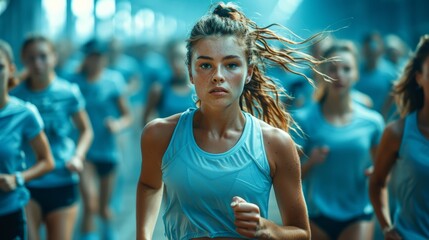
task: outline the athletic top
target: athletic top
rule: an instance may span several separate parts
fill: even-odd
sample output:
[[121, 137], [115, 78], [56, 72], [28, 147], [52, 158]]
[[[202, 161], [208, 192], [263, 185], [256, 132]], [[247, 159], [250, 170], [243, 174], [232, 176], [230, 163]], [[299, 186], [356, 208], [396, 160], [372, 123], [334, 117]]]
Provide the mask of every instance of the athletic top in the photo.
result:
[[[46, 188], [76, 184], [79, 180], [78, 174], [70, 171], [66, 168], [66, 163], [74, 156], [76, 144], [72, 137], [72, 131], [75, 128], [72, 121], [72, 116], [85, 108], [85, 103], [78, 86], [70, 83], [62, 79], [58, 78], [53, 81], [44, 89], [40, 91], [34, 91], [29, 89], [25, 81], [11, 91], [11, 94], [24, 100], [33, 103], [39, 111], [45, 125], [45, 132], [50, 144], [55, 163], [55, 169], [39, 178], [32, 180], [26, 184], [31, 187]], [[26, 155], [27, 166], [32, 166], [35, 162], [35, 157], [33, 152], [28, 144], [24, 148]]]
[[246, 121], [242, 135], [236, 144], [229, 150], [223, 153], [210, 153], [203, 150], [197, 145], [193, 135], [193, 117], [196, 109], [190, 109], [181, 115], [167, 149], [162, 160], [162, 177], [165, 184], [163, 197], [165, 233], [168, 239], [178, 239], [182, 240], [201, 237], [220, 237], [243, 238], [235, 230], [233, 209], [229, 206], [234, 196], [239, 196], [249, 202], [259, 205], [262, 217], [267, 217], [269, 196], [272, 183], [269, 164], [265, 152], [262, 133], [259, 121], [248, 113], [244, 113]]
[[424, 136], [418, 128], [417, 121], [417, 115], [414, 111], [406, 117], [403, 135], [398, 158], [395, 168], [399, 170], [395, 176], [395, 195], [397, 202], [397, 207], [394, 219], [394, 224], [400, 234], [406, 239], [420, 240], [429, 239], [429, 193], [428, 189], [429, 177], [429, 139]]
[[[25, 169], [25, 154], [23, 151], [23, 143], [27, 143], [34, 139], [43, 129], [43, 122], [35, 106], [29, 103], [11, 96], [5, 106], [0, 109], [0, 124], [1, 128], [0, 135], [0, 174], [14, 174]], [[0, 216], [14, 212], [26, 205], [29, 199], [29, 191], [23, 186], [19, 186], [14, 191], [6, 192], [0, 190]]]
[[162, 89], [162, 93], [159, 106], [158, 107], [159, 116], [163, 118], [179, 113], [186, 111], [188, 108], [195, 107], [195, 102], [193, 99], [194, 94], [195, 96], [195, 91], [193, 87], [186, 93], [179, 93], [173, 90], [173, 86], [169, 83], [165, 83]]
[[124, 79], [120, 73], [113, 70], [105, 69], [97, 80], [90, 83], [83, 74], [77, 74], [71, 77], [70, 81], [78, 85], [86, 101], [86, 109], [93, 128], [94, 136], [92, 144], [87, 154], [87, 158], [89, 161], [104, 162], [117, 162], [119, 158], [119, 151], [116, 142], [115, 134], [110, 131], [107, 127], [106, 122], [107, 118], [117, 118], [121, 115], [118, 106], [118, 100], [124, 93], [126, 84]]
[[[379, 143], [384, 126], [384, 122], [381, 115], [356, 103], [353, 103], [353, 116], [350, 122], [342, 126], [335, 126], [328, 122], [324, 117], [321, 108], [321, 104], [315, 104], [299, 112], [294, 115], [295, 119], [305, 134], [304, 138], [295, 138], [296, 142], [302, 146], [304, 150], [305, 156], [310, 156], [312, 149], [316, 147], [328, 147], [329, 151], [324, 162], [314, 166], [307, 174], [303, 180], [303, 188], [310, 217], [314, 217], [322, 215], [339, 220], [347, 220], [365, 214], [372, 213], [372, 208], [369, 200], [368, 191], [368, 177], [364, 174], [366, 169], [372, 165], [371, 149]], [[301, 161], [305, 162], [308, 159], [304, 156]]]

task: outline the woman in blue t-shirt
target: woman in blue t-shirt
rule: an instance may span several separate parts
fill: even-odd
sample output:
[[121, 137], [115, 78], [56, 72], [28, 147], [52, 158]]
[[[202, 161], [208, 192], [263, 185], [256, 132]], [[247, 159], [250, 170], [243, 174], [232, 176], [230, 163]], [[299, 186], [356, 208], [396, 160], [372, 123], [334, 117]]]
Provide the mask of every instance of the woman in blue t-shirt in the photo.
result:
[[337, 41], [324, 52], [324, 58], [336, 58], [334, 62], [325, 63], [321, 68], [324, 73], [333, 79], [332, 83], [321, 82], [317, 91], [317, 103], [295, 115], [297, 121], [303, 132], [303, 137], [297, 140], [303, 149], [302, 169], [304, 194], [309, 212], [312, 235], [313, 239], [371, 239], [373, 226], [372, 219], [372, 211], [367, 192], [367, 177], [364, 172], [372, 165], [372, 157], [378, 144], [384, 125], [382, 116], [376, 112], [365, 107], [353, 101], [351, 93], [352, 86], [358, 79], [358, 69], [356, 51], [352, 42], [336, 40]]
[[[27, 204], [30, 197], [27, 189], [25, 188], [24, 183], [30, 180], [41, 176], [54, 168], [54, 164], [51, 153], [48, 141], [43, 130], [43, 122], [36, 108], [30, 104], [8, 95], [8, 90], [14, 85], [15, 81], [14, 75], [15, 69], [12, 52], [9, 44], [0, 40], [0, 124], [1, 128], [0, 135], [0, 239], [26, 239], [27, 232], [24, 208]], [[31, 168], [26, 168], [23, 151], [24, 145], [30, 146], [36, 157], [36, 162]]]
[[86, 102], [86, 109], [94, 131], [94, 139], [88, 152], [86, 158], [85, 167], [82, 175], [81, 188], [83, 204], [83, 214], [81, 232], [81, 239], [92, 239], [94, 235], [97, 235], [95, 231], [95, 217], [99, 214], [102, 220], [102, 232], [103, 238], [110, 239], [113, 234], [112, 229], [112, 215], [110, 207], [110, 201], [116, 180], [116, 171], [119, 161], [119, 150], [116, 137], [116, 134], [128, 127], [131, 123], [131, 117], [127, 102], [124, 93], [126, 85], [124, 78], [118, 71], [112, 70], [107, 68], [107, 44], [103, 41], [99, 39], [92, 39], [83, 45], [83, 51], [85, 54], [80, 71], [76, 74], [70, 77], [70, 81], [78, 85]]
[[[394, 92], [401, 118], [390, 123], [384, 131], [377, 154], [373, 173], [370, 184], [370, 196], [377, 217], [386, 239], [409, 239], [418, 240], [429, 239], [429, 193], [427, 185], [429, 181], [429, 63], [429, 35], [423, 35], [420, 40], [415, 52], [408, 62], [399, 80], [395, 85]], [[390, 196], [394, 197], [396, 203], [393, 224], [388, 209], [386, 189], [389, 174], [392, 182], [389, 186]]]
[[186, 110], [191, 107], [195, 107], [195, 103], [193, 99], [195, 92], [193, 87], [190, 82], [185, 62], [186, 54], [186, 42], [184, 41], [176, 40], [169, 43], [166, 48], [166, 54], [170, 64], [171, 70], [171, 76], [167, 82], [157, 82], [152, 85], [149, 93], [146, 107], [143, 116], [143, 125], [145, 125], [153, 116], [156, 111], [155, 117], [156, 116], [163, 118]]
[[[78, 186], [79, 178], [78, 173], [82, 171], [86, 153], [92, 140], [92, 129], [85, 108], [85, 103], [78, 86], [57, 77], [54, 70], [56, 59], [54, 46], [50, 40], [43, 36], [30, 36], [24, 41], [21, 52], [22, 61], [26, 69], [26, 76], [21, 84], [10, 92], [15, 96], [32, 103], [37, 107], [44, 122], [46, 134], [50, 144], [56, 168], [51, 172], [38, 179], [31, 181], [27, 185], [31, 194], [31, 199], [27, 209], [29, 218], [29, 232], [31, 237], [36, 239], [39, 234], [39, 227], [42, 222], [46, 224], [48, 239], [72, 239], [75, 221], [78, 211], [77, 201], [79, 196], [79, 190]], [[29, 165], [34, 163], [34, 155], [30, 152], [26, 152], [26, 160]], [[73, 135], [75, 127], [77, 131], [77, 136]]]

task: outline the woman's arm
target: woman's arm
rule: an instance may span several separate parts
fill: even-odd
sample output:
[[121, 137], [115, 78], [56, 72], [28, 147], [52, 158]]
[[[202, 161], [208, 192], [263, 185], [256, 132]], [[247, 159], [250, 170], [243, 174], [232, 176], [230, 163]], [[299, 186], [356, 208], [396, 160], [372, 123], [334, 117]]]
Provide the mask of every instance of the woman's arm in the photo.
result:
[[145, 126], [141, 138], [141, 148], [142, 160], [141, 171], [137, 186], [136, 207], [136, 219], [137, 239], [140, 240], [152, 239], [154, 230], [158, 215], [161, 203], [162, 191], [163, 186], [162, 179], [162, 173], [161, 168], [162, 158], [170, 140], [178, 119], [177, 117], [164, 119], [155, 119]]
[[43, 130], [42, 132], [30, 141], [31, 146], [36, 158], [36, 163], [30, 168], [22, 173], [25, 182], [41, 176], [42, 175], [54, 169], [54, 162], [48, 140]]
[[88, 150], [91, 145], [93, 138], [93, 134], [92, 127], [87, 114], [86, 110], [81, 110], [73, 115], [73, 121], [77, 129], [78, 129], [79, 135], [76, 146], [75, 154], [72, 158], [67, 164], [68, 170], [80, 172], [82, 170], [85, 157]]
[[259, 207], [253, 204], [247, 203], [243, 198], [235, 197], [231, 205], [233, 207], [236, 219], [237, 232], [249, 238], [268, 239], [310, 239], [310, 230], [308, 216], [301, 185], [301, 174], [300, 163], [297, 151], [294, 142], [287, 133], [281, 130], [266, 126], [263, 127], [265, 147], [270, 164], [271, 170], [271, 175], [273, 179], [273, 184], [278, 206], [282, 217], [283, 226], [280, 226], [266, 219], [260, 217], [259, 212]]
[[310, 155], [308, 159], [302, 163], [301, 170], [301, 176], [303, 180], [311, 169], [319, 164], [323, 163], [325, 161], [326, 157], [329, 152], [329, 148], [327, 147], [317, 147], [313, 148]]
[[[25, 182], [29, 181], [42, 175], [50, 171], [54, 168], [54, 163], [51, 152], [49, 144], [46, 136], [44, 132], [42, 131], [35, 137], [29, 142], [35, 154], [36, 162], [33, 166], [26, 170], [22, 172], [22, 176]], [[15, 174], [0, 174], [0, 189], [4, 191], [11, 191], [15, 189], [18, 185], [17, 180]]]
[[143, 120], [142, 123], [144, 127], [149, 121], [149, 118], [153, 112], [155, 110], [161, 99], [162, 86], [158, 83], [154, 83], [152, 86], [148, 95], [148, 98], [146, 106], [142, 117]]
[[117, 105], [121, 115], [120, 118], [116, 119], [108, 118], [106, 124], [110, 131], [114, 133], [118, 132], [127, 127], [131, 125], [132, 121], [132, 119], [129, 108], [127, 105], [125, 98], [123, 96], [119, 96], [117, 100]]
[[373, 172], [370, 177], [369, 191], [370, 199], [379, 222], [382, 229], [386, 231], [392, 228], [388, 203], [387, 188], [386, 190], [388, 176], [397, 159], [402, 137], [403, 127], [403, 122], [401, 119], [400, 121], [396, 121], [388, 125], [384, 131], [376, 154]]

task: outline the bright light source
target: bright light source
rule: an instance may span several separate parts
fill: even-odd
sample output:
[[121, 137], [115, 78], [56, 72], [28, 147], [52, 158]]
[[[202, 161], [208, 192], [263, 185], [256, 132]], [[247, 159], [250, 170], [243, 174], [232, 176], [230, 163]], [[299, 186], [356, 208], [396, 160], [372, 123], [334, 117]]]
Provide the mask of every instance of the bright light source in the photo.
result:
[[270, 16], [273, 18], [272, 21], [282, 22], [288, 20], [296, 10], [299, 6], [301, 4], [302, 0], [279, 0], [277, 3], [276, 7], [274, 7], [274, 11], [272, 15]]
[[85, 18], [93, 15], [94, 7], [94, 2], [91, 0], [72, 0], [72, 13], [78, 18]]
[[89, 37], [93, 34], [94, 28], [94, 17], [92, 16], [84, 18], [77, 18], [75, 28], [77, 36], [80, 39], [85, 39]]
[[66, 18], [66, 0], [43, 0], [42, 3], [42, 7], [46, 17], [49, 27], [48, 31], [50, 35], [54, 36], [60, 33], [64, 26]]
[[115, 0], [98, 0], [96, 3], [96, 16], [98, 19], [102, 19], [102, 20], [111, 18], [114, 15], [116, 8]]

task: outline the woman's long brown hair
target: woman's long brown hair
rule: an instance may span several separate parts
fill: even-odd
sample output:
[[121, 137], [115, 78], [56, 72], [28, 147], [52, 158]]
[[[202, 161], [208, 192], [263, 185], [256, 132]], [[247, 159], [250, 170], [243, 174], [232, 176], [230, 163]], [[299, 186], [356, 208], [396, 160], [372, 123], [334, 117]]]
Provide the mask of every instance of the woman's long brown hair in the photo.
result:
[[[303, 76], [313, 85], [313, 81], [304, 74], [294, 70], [310, 68], [323, 76], [315, 67], [324, 61], [320, 61], [302, 51], [303, 46], [322, 37], [322, 34], [317, 34], [307, 39], [297, 42], [279, 35], [269, 28], [276, 26], [283, 27], [275, 23], [265, 27], [260, 27], [254, 22], [248, 18], [233, 4], [218, 3], [214, 8], [215, 9], [199, 20], [192, 29], [187, 45], [187, 63], [190, 67], [193, 48], [196, 42], [204, 38], [211, 36], [235, 36], [238, 41], [243, 44], [249, 67], [253, 67], [253, 74], [249, 83], [245, 84], [243, 92], [240, 99], [240, 105], [241, 109], [248, 112], [275, 127], [288, 131], [293, 123], [293, 119], [280, 101], [280, 96], [287, 95], [269, 76], [265, 75], [265, 70], [267, 65], [276, 65], [288, 72]], [[279, 42], [282, 46], [281, 48], [272, 47], [275, 41]]]

